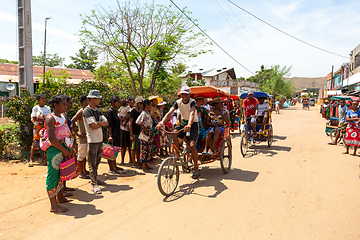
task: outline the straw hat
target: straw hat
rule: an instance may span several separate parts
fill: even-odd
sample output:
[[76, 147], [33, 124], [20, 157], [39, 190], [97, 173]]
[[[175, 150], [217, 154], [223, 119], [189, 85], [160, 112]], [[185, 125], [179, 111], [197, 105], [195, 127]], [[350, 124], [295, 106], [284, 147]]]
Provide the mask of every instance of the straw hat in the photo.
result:
[[223, 99], [217, 97], [213, 97], [210, 102], [210, 104], [216, 104], [214, 103], [224, 102], [224, 100], [221, 100]]
[[157, 99], [158, 103], [158, 104], [162, 102], [163, 100], [161, 97], [157, 96], [150, 96], [149, 99], [151, 101], [155, 99]]

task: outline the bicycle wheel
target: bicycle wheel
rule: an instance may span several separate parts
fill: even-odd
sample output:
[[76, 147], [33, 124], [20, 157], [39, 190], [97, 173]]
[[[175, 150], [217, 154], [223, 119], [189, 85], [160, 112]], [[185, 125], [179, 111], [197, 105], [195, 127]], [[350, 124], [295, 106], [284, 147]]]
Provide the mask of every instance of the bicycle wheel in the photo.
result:
[[227, 138], [226, 140], [224, 140], [221, 146], [220, 153], [220, 163], [222, 171], [226, 174], [230, 171], [232, 162], [232, 147], [230, 142]]
[[161, 194], [167, 197], [173, 194], [176, 189], [177, 186], [179, 181], [179, 170], [178, 166], [174, 157], [167, 157], [161, 164], [158, 171], [157, 180], [158, 188]]
[[244, 157], [246, 155], [248, 148], [249, 143], [246, 132], [243, 132], [241, 137], [240, 146], [241, 153], [243, 156]]
[[[332, 142], [334, 142], [336, 137], [336, 129], [333, 129], [330, 133], [329, 135]], [[337, 143], [341, 143], [340, 142], [342, 139], [340, 135], [337, 141]]]
[[267, 135], [268, 135], [267, 139], [268, 147], [270, 148], [273, 142], [273, 130], [272, 125], [270, 125], [268, 131]]

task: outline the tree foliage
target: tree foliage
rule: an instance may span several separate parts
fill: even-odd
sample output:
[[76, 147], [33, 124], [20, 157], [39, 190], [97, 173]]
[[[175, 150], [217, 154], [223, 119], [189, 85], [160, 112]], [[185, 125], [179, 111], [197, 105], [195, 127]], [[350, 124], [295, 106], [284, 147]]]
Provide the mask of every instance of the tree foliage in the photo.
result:
[[[80, 33], [82, 41], [85, 45], [95, 47], [97, 52], [101, 52], [107, 55], [115, 62], [119, 63], [128, 73], [132, 88], [132, 94], [142, 94], [148, 90], [151, 93], [155, 93], [156, 86], [161, 79], [158, 78], [174, 59], [181, 56], [188, 57], [194, 57], [207, 51], [202, 48], [208, 44], [205, 40], [203, 34], [194, 31], [194, 25], [183, 15], [171, 6], [167, 6], [157, 5], [153, 2], [149, 4], [142, 4], [138, 1], [129, 1], [123, 2], [117, 1], [116, 7], [112, 9], [107, 9], [100, 7], [88, 14], [82, 15], [83, 24]], [[150, 80], [148, 89], [144, 89], [144, 80], [148, 75]], [[192, 14], [185, 9], [184, 11], [189, 15]]]
[[259, 83], [259, 87], [261, 91], [267, 92], [267, 93], [276, 97], [280, 95], [288, 98], [292, 97], [294, 93], [294, 89], [293, 82], [289, 81], [285, 79], [290, 73], [291, 67], [287, 67], [285, 66], [281, 68], [279, 65], [272, 66], [270, 69], [266, 69], [262, 64], [260, 71], [256, 71], [256, 75], [250, 77], [246, 80]]
[[85, 46], [78, 50], [80, 51], [74, 55], [76, 56], [70, 56], [70, 59], [74, 62], [66, 66], [67, 68], [76, 69], [80, 69], [94, 71], [96, 67], [98, 57], [98, 53], [93, 49], [91, 48], [87, 50], [86, 46]]
[[186, 85], [190, 87], [197, 86], [205, 86], [206, 84], [206, 83], [205, 79], [196, 80], [196, 82], [192, 77], [188, 77], [190, 78], [187, 78], [186, 83]]
[[[49, 67], [54, 67], [58, 66], [60, 67], [62, 66], [65, 59], [65, 58], [58, 56], [58, 54], [56, 53], [54, 54], [46, 54], [45, 65]], [[36, 66], [43, 66], [44, 64], [44, 54], [43, 52], [39, 52], [41, 53], [37, 56], [33, 56], [33, 65]]]
[[5, 63], [14, 64], [18, 64], [18, 61], [13, 61], [5, 59], [0, 59], [0, 63]]

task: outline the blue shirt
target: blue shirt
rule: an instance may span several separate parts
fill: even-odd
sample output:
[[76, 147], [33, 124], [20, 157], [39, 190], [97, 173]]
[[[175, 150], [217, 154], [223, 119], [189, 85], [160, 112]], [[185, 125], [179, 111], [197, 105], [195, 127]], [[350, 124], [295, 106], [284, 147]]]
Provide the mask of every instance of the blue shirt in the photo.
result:
[[[349, 110], [346, 115], [348, 118], [358, 118], [360, 115], [360, 110], [358, 110], [355, 112], [352, 111], [354, 110]], [[350, 123], [355, 123], [355, 121], [347, 121]]]
[[345, 117], [348, 110], [347, 106], [345, 104], [342, 108], [339, 104], [338, 110], [339, 116], [339, 123], [345, 123]]

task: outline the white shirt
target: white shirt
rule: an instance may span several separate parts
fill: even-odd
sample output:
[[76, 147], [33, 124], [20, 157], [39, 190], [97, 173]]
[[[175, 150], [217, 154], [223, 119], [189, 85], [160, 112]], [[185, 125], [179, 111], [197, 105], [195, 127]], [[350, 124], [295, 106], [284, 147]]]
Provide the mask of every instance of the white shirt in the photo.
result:
[[[264, 115], [263, 113], [264, 111], [268, 111], [268, 104], [264, 102], [263, 104], [259, 104], [258, 107], [258, 116], [262, 116]], [[270, 106], [269, 109], [271, 109]]]
[[[46, 105], [43, 106], [45, 107], [39, 107], [41, 106], [37, 105], [33, 107], [31, 115], [31, 118], [35, 117], [39, 118], [37, 117], [43, 117], [43, 119], [45, 119], [47, 115], [51, 113], [51, 108]], [[43, 124], [43, 123], [36, 121], [34, 121], [35, 126], [36, 125]]]

